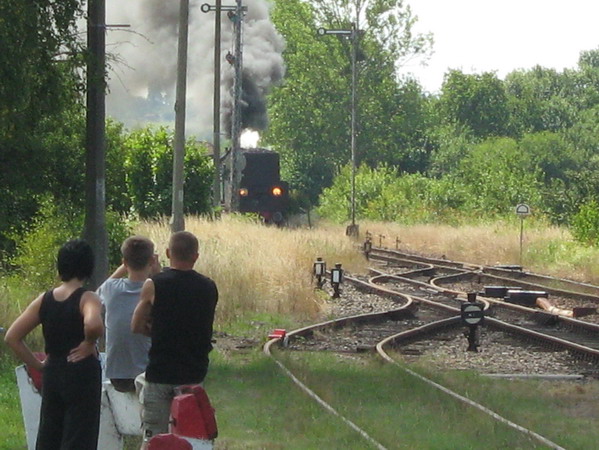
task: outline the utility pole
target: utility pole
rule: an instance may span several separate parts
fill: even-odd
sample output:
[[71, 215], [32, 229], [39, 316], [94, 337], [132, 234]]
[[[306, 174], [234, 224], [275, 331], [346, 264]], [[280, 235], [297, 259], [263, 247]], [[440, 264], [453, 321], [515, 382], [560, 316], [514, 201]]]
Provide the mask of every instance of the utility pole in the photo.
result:
[[357, 109], [357, 58], [358, 36], [358, 26], [356, 22], [352, 25], [351, 42], [352, 46], [351, 57], [352, 81], [351, 108], [351, 155], [352, 165], [351, 188], [351, 228], [348, 234], [358, 236], [359, 232], [355, 222], [355, 211], [356, 207], [355, 203], [356, 191], [355, 181], [356, 175], [356, 143]]
[[213, 104], [213, 157], [215, 172], [213, 187], [213, 206], [218, 207], [221, 203], [221, 179], [220, 126], [220, 110], [221, 94], [220, 90], [221, 74], [221, 13], [224, 11], [235, 11], [234, 6], [222, 6], [222, 0], [216, 0], [215, 5], [202, 4], [200, 8], [202, 12], [207, 13], [213, 11], [215, 12], [215, 37], [214, 60], [214, 81]]
[[214, 73], [213, 120], [213, 153], [215, 173], [213, 188], [213, 205], [216, 207], [220, 206], [221, 200], [221, 181], [220, 176], [221, 172], [220, 153], [220, 98], [221, 46], [221, 16], [222, 0], [216, 0], [215, 7], [215, 37], [214, 60]]
[[93, 248], [95, 268], [90, 283], [93, 290], [108, 276], [108, 242], [105, 213], [106, 206], [105, 191], [105, 77], [105, 0], [89, 0], [88, 7], [87, 38], [88, 47], [86, 109], [86, 158], [85, 209], [84, 237]]
[[241, 39], [243, 15], [248, 8], [241, 5], [241, 0], [237, 0], [237, 5], [222, 5], [222, 0], [216, 0], [216, 5], [211, 5], [206, 3], [201, 5], [200, 10], [205, 13], [215, 11], [215, 41], [214, 64], [213, 136], [214, 153], [215, 175], [213, 191], [214, 195], [213, 203], [215, 207], [220, 204], [221, 190], [221, 182], [220, 175], [221, 171], [220, 152], [220, 82], [221, 62], [220, 58], [221, 48], [221, 31], [220, 12], [227, 12], [234, 25], [235, 51], [234, 62], [234, 94], [231, 128], [232, 143], [230, 181], [231, 187], [229, 192], [225, 193], [225, 206], [229, 211], [235, 210], [232, 205], [237, 199], [238, 186], [232, 181], [237, 179], [234, 174], [237, 156], [239, 152], [239, 142], [241, 118], [240, 113], [241, 89], [242, 48]]
[[241, 119], [242, 74], [242, 28], [244, 12], [244, 8], [242, 5], [242, 0], [236, 0], [236, 9], [234, 15], [230, 16], [234, 24], [235, 44], [234, 67], [234, 83], [233, 87], [234, 93], [233, 103], [232, 126], [231, 134], [232, 138], [231, 164], [230, 177], [230, 198], [229, 211], [237, 211], [239, 208], [238, 187], [239, 189], [238, 162], [240, 151]]
[[356, 223], [355, 219], [356, 201], [355, 203], [356, 191], [355, 181], [356, 175], [357, 133], [357, 85], [358, 81], [357, 66], [357, 55], [359, 43], [359, 38], [361, 31], [358, 26], [359, 20], [358, 12], [356, 15], [356, 22], [352, 24], [351, 29], [330, 29], [320, 28], [316, 31], [319, 36], [332, 35], [336, 35], [350, 38], [351, 45], [351, 145], [351, 161], [352, 165], [351, 178], [351, 225], [347, 227], [346, 234], [352, 236], [359, 236], [359, 227]]
[[175, 126], [174, 147], [172, 193], [172, 202], [171, 231], [174, 233], [185, 229], [183, 209], [184, 201], [184, 172], [185, 138], [186, 100], [187, 61], [188, 41], [189, 0], [180, 0], [177, 69], [176, 100], [175, 107]]

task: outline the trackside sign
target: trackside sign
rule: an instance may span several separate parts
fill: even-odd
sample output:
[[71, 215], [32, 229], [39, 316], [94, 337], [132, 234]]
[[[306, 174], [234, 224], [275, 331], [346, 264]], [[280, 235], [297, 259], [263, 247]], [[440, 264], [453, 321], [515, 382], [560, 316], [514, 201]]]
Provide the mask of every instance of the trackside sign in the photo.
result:
[[530, 215], [531, 213], [531, 211], [529, 205], [525, 204], [518, 204], [516, 207], [515, 211], [517, 215], [521, 216], [521, 217]]

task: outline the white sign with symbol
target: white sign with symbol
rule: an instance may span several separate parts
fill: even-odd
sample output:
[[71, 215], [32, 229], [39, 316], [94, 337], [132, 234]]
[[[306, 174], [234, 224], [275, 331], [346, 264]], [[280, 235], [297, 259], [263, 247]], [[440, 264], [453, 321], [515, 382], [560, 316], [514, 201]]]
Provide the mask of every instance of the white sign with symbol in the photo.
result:
[[529, 206], [526, 204], [520, 204], [516, 206], [516, 210], [515, 211], [517, 215], [521, 216], [525, 216], [530, 215], [531, 211]]
[[481, 306], [477, 304], [472, 304], [470, 305], [464, 305], [462, 313], [463, 319], [466, 323], [470, 325], [475, 325], [482, 321], [483, 315], [483, 310]]

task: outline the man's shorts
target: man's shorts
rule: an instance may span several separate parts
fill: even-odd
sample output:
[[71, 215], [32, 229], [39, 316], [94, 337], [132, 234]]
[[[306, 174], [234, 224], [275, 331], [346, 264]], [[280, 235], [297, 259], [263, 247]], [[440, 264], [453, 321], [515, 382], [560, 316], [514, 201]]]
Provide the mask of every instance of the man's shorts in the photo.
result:
[[142, 406], [142, 434], [145, 442], [149, 441], [155, 435], [169, 432], [169, 428], [170, 412], [172, 400], [175, 394], [175, 389], [178, 385], [165, 384], [148, 382], [145, 378], [145, 373], [141, 373], [135, 380], [136, 389]]

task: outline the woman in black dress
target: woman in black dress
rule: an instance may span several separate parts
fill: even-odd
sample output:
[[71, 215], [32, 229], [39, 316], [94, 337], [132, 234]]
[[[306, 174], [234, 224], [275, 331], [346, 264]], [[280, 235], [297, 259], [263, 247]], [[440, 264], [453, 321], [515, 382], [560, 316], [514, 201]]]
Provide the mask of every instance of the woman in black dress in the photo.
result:
[[[57, 267], [62, 283], [57, 287], [38, 296], [14, 322], [5, 335], [5, 341], [26, 365], [43, 372], [42, 400], [36, 448], [43, 450], [96, 450], [98, 441], [101, 391], [101, 369], [96, 343], [104, 330], [101, 314], [101, 302], [96, 294], [83, 288], [84, 281], [92, 275], [94, 263], [92, 248], [85, 241], [78, 239], [65, 243], [58, 252]], [[40, 362], [24, 342], [25, 337], [41, 323], [45, 344], [46, 359]]]

